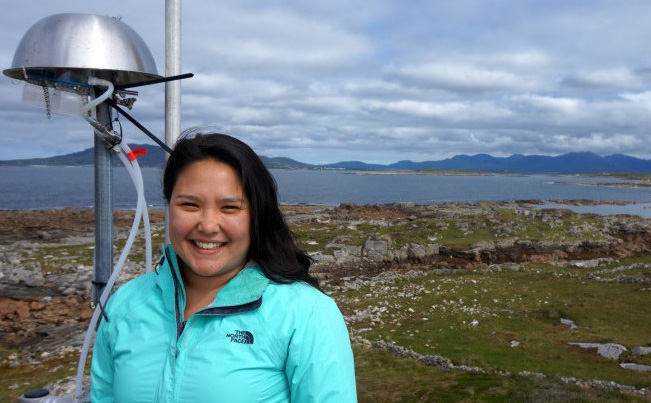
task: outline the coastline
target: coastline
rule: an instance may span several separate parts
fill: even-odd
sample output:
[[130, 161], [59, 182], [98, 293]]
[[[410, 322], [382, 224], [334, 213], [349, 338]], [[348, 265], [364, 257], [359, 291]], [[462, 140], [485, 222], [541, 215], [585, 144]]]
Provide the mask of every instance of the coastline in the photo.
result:
[[[524, 177], [538, 174], [536, 173], [505, 172], [474, 170], [453, 170], [442, 169], [440, 170], [429, 170], [415, 171], [403, 170], [375, 171], [364, 171], [358, 170], [342, 171], [348, 174], [357, 175], [410, 175], [433, 176], [487, 176], [500, 175], [516, 177]], [[589, 186], [606, 186], [619, 187], [642, 188], [651, 188], [651, 174], [641, 173], [597, 173], [566, 174], [552, 173], [539, 173], [546, 175], [562, 177], [609, 177], [629, 180], [629, 182], [579, 182], [579, 184]]]
[[[94, 207], [61, 207], [60, 208], [38, 209], [10, 209], [0, 210], [0, 239], [8, 233], [15, 232], [24, 227], [25, 239], [33, 238], [34, 234], [29, 231], [41, 228], [55, 227], [63, 229], [90, 230], [94, 229]], [[564, 206], [631, 206], [651, 203], [640, 201], [616, 201], [581, 199], [565, 199], [551, 200], [533, 199], [531, 200], [500, 201], [454, 202], [443, 202], [431, 203], [427, 205], [446, 207], [451, 206], [501, 206], [513, 208], [520, 207], [542, 206], [549, 204]], [[281, 210], [293, 214], [321, 209], [331, 209], [339, 206], [333, 205], [309, 204], [281, 204]], [[114, 227], [125, 227], [131, 225], [134, 209], [116, 209], [114, 213]], [[163, 208], [150, 208], [148, 209], [151, 222], [163, 222], [165, 213]], [[396, 203], [359, 204], [361, 206], [373, 206], [377, 208], [385, 208], [399, 203], [418, 204], [407, 201]], [[341, 203], [354, 205], [354, 203]]]

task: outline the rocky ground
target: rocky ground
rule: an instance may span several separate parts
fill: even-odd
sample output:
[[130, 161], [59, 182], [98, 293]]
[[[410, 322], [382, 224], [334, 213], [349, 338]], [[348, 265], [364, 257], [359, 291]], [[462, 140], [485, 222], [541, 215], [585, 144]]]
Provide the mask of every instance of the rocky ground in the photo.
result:
[[[559, 264], [574, 259], [600, 259], [651, 252], [651, 223], [638, 217], [618, 216], [596, 221], [582, 220], [566, 223], [567, 212], [535, 210], [536, 200], [517, 203], [440, 204], [424, 206], [407, 203], [362, 206], [346, 204], [334, 208], [313, 206], [285, 206], [285, 216], [300, 243], [315, 258], [314, 273], [327, 283], [339, 284], [357, 277], [375, 275], [387, 270], [405, 273], [415, 269], [458, 270], [484, 265], [518, 264], [524, 262], [555, 262]], [[38, 362], [53, 356], [63, 356], [79, 350], [91, 311], [89, 303], [94, 222], [93, 210], [62, 209], [41, 211], [0, 211], [0, 348], [0, 364], [14, 366]], [[563, 237], [550, 232], [544, 240], [528, 237], [526, 218], [534, 215], [549, 228], [563, 228]], [[116, 239], [125, 239], [133, 214], [128, 210], [115, 213]], [[163, 211], [151, 211], [154, 245], [162, 239], [164, 216]], [[143, 271], [142, 259], [134, 258], [127, 263], [119, 282], [123, 282]], [[500, 215], [504, 206], [516, 212], [515, 218], [504, 220]], [[460, 240], [442, 244], [443, 238], [451, 234]], [[136, 243], [134, 254], [139, 255], [144, 249], [143, 242]], [[621, 280], [647, 282], [648, 278], [631, 278]], [[472, 242], [478, 232], [485, 235]]]
[[[560, 259], [582, 258], [606, 254], [622, 256], [651, 250], [651, 224], [631, 217], [611, 217], [607, 223], [608, 228], [601, 239], [562, 240], [557, 242], [535, 242], [510, 238], [494, 242], [480, 242], [462, 250], [441, 246], [431, 237], [423, 242], [404, 242], [400, 246], [387, 235], [379, 235], [379, 229], [414, 223], [424, 219], [443, 219], [480, 213], [489, 217], [494, 207], [522, 208], [536, 201], [516, 204], [496, 203], [462, 204], [455, 203], [424, 206], [407, 203], [362, 206], [347, 204], [334, 208], [310, 206], [284, 206], [286, 218], [292, 228], [327, 226], [363, 235], [360, 227], [372, 225], [360, 240], [350, 235], [335, 235], [322, 245], [304, 238], [301, 246], [317, 246], [311, 253], [315, 261], [313, 272], [323, 280], [348, 276], [376, 274], [388, 268], [399, 272], [423, 267], [456, 269], [469, 267], [479, 262], [492, 264], [496, 263], [530, 261], [556, 261]], [[39, 211], [0, 211], [0, 344], [6, 348], [15, 348], [32, 355], [77, 343], [91, 312], [89, 305], [94, 220], [93, 211], [88, 209], [62, 209]], [[133, 216], [131, 211], [115, 212], [116, 238], [125, 237]], [[124, 281], [143, 271], [141, 263], [128, 261], [120, 281]], [[163, 211], [151, 211], [152, 229], [160, 236], [164, 220]], [[509, 233], [512, 223], [496, 223], [494, 230]], [[456, 225], [464, 232], [470, 232], [472, 224], [461, 220]], [[591, 229], [577, 228], [578, 235]], [[547, 212], [550, 221], [559, 219]], [[76, 255], [86, 255], [86, 260], [80, 260]], [[64, 256], [52, 256], [58, 252]]]

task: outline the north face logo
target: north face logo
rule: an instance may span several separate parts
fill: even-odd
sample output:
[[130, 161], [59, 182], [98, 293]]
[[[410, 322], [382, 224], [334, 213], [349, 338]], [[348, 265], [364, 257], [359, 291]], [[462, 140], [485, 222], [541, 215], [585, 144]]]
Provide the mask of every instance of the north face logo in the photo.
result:
[[236, 329], [235, 333], [228, 333], [226, 336], [232, 342], [244, 344], [252, 344], [254, 343], [254, 339], [253, 335], [249, 331], [237, 330]]

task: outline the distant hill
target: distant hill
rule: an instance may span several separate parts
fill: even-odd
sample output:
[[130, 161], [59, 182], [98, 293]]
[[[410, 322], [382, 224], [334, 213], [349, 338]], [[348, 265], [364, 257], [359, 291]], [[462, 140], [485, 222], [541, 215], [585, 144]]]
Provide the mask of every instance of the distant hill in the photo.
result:
[[[81, 151], [63, 155], [46, 158], [22, 159], [0, 161], [0, 165], [27, 166], [27, 165], [64, 166], [81, 166], [94, 164], [94, 148], [89, 148]], [[162, 166], [164, 161], [164, 151], [158, 146], [147, 144], [135, 144], [130, 145], [130, 149], [143, 148], [147, 149], [147, 153], [137, 159], [140, 165], [149, 167], [156, 166]], [[113, 165], [121, 164], [117, 156], [113, 157]]]
[[357, 161], [325, 165], [325, 167], [344, 169], [363, 170], [411, 170], [416, 171], [442, 169], [453, 170], [479, 170], [501, 172], [543, 173], [637, 172], [651, 172], [651, 161], [618, 154], [602, 157], [590, 152], [575, 152], [556, 156], [550, 156], [514, 154], [508, 157], [494, 157], [486, 154], [468, 155], [458, 155], [447, 159], [435, 161], [414, 162], [409, 160], [400, 161], [387, 165], [367, 164]]
[[[82, 151], [69, 154], [45, 158], [10, 160], [0, 161], [0, 165], [24, 166], [33, 165], [58, 166], [82, 166], [94, 164], [94, 148], [89, 148]], [[147, 149], [147, 153], [137, 159], [141, 167], [162, 167], [164, 163], [165, 151], [156, 145], [146, 144], [134, 144], [130, 145], [130, 149], [143, 148]], [[271, 157], [259, 156], [267, 168], [272, 169], [311, 169], [316, 168], [316, 166], [299, 162], [289, 158], [279, 157]], [[113, 165], [122, 165], [117, 156], [113, 158]]]
[[[450, 170], [476, 170], [500, 172], [541, 173], [586, 173], [609, 172], [651, 172], [651, 161], [619, 154], [602, 157], [590, 152], [574, 152], [556, 156], [529, 155], [515, 154], [508, 157], [494, 157], [488, 154], [458, 155], [444, 160], [416, 162], [405, 160], [386, 165], [365, 163], [360, 161], [345, 161], [323, 165], [314, 165], [300, 162], [289, 158], [259, 156], [269, 169], [331, 169], [369, 171], [383, 171], [396, 170], [417, 171], [443, 169]], [[0, 161], [0, 165], [93, 165], [94, 157], [93, 147], [79, 152], [47, 158], [12, 160]], [[163, 166], [164, 152], [159, 146], [148, 144], [131, 145], [131, 148], [146, 148], [149, 152], [138, 159], [141, 166], [152, 167]], [[120, 164], [116, 156], [113, 163]]]

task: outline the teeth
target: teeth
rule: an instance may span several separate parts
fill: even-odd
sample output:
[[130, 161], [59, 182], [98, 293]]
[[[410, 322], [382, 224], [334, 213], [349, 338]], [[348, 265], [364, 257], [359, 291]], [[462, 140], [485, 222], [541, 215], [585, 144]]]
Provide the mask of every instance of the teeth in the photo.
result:
[[195, 244], [201, 248], [204, 249], [215, 249], [222, 244], [220, 243], [211, 243], [205, 242], [195, 241]]

